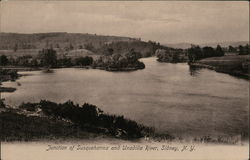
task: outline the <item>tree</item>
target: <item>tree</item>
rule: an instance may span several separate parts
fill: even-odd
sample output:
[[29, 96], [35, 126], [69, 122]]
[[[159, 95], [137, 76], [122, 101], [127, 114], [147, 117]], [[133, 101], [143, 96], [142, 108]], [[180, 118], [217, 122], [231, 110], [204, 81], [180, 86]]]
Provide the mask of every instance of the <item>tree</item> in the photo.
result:
[[79, 45], [79, 49], [83, 49], [83, 46], [81, 45]]
[[203, 56], [199, 57], [201, 58], [199, 59], [204, 58], [217, 56], [215, 51], [214, 48], [210, 47], [203, 47], [202, 52], [203, 52]]
[[69, 50], [73, 50], [74, 48], [72, 44], [70, 42], [69, 49]]
[[248, 44], [245, 46], [240, 45], [239, 48], [239, 55], [248, 55], [249, 53], [249, 45]]
[[112, 55], [114, 51], [113, 48], [108, 48], [107, 51], [106, 55]]
[[60, 46], [57, 42], [56, 47], [56, 48], [60, 48]]
[[75, 61], [76, 65], [87, 66], [87, 65], [91, 65], [93, 62], [93, 58], [88, 56], [84, 57], [80, 57], [75, 59]]
[[44, 49], [42, 50], [40, 55], [41, 55], [42, 66], [43, 65], [49, 67], [55, 67], [57, 63], [57, 55], [56, 51], [51, 48], [52, 49]]
[[4, 102], [4, 99], [1, 99], [1, 96], [0, 98], [0, 108], [5, 108], [6, 106]]
[[84, 48], [91, 51], [94, 51], [94, 47], [92, 43], [87, 43], [89, 44], [84, 44]]
[[176, 63], [179, 61], [179, 53], [177, 52], [173, 52], [172, 55], [173, 56], [171, 61], [169, 62]]
[[15, 44], [15, 45], [13, 49], [15, 53], [18, 49], [18, 44]]
[[129, 63], [133, 63], [137, 61], [138, 59], [142, 57], [141, 53], [133, 51], [135, 50], [133, 49], [132, 49], [127, 53], [125, 54], [126, 58], [127, 58]]
[[186, 52], [188, 52], [188, 56], [189, 62], [195, 62], [197, 60], [202, 58], [203, 56], [203, 54], [201, 48], [198, 46], [191, 45], [193, 46], [187, 50], [189, 51]]
[[1, 57], [0, 55], [0, 65], [3, 66], [7, 65], [9, 61], [6, 55], [2, 55]]
[[39, 66], [38, 65], [38, 63], [37, 59], [32, 59], [30, 63], [30, 66], [35, 67]]
[[219, 44], [218, 46], [217, 44], [216, 52], [217, 56], [224, 56], [224, 52]]
[[234, 47], [230, 45], [228, 49], [228, 52], [236, 52], [236, 48], [234, 48]]

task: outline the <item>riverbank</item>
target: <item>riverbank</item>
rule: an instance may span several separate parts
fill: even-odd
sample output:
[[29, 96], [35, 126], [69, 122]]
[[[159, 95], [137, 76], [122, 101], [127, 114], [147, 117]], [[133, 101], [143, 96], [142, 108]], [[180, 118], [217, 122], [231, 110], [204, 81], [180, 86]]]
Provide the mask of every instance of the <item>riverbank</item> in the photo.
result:
[[1, 82], [10, 81], [14, 81], [20, 77], [22, 75], [20, 75], [16, 72], [19, 72], [15, 69], [0, 68], [0, 84]]
[[1, 128], [0, 137], [1, 141], [28, 141], [41, 140], [62, 139], [66, 140], [73, 139], [86, 139], [98, 137], [109, 138], [107, 137], [129, 140], [137, 140], [148, 137], [165, 139], [170, 140], [175, 138], [167, 134], [156, 134], [153, 128], [147, 127], [137, 123], [137, 122], [127, 119], [122, 116], [119, 116], [106, 114], [96, 106], [86, 103], [81, 106], [70, 101], [61, 104], [43, 100], [38, 103], [24, 103], [14, 109], [13, 107], [1, 103], [0, 110], [0, 124]]
[[17, 89], [16, 88], [8, 87], [0, 87], [0, 92], [13, 92]]
[[40, 67], [26, 67], [12, 66], [3, 66], [0, 68], [7, 70], [16, 70], [17, 72], [20, 71], [38, 71], [44, 69]]
[[[110, 67], [99, 67], [99, 66], [97, 67], [89, 65], [87, 66], [82, 66], [76, 65], [78, 66], [64, 67], [60, 67], [50, 68], [52, 69], [69, 68], [75, 68], [92, 69], [98, 69], [112, 72], [112, 71], [116, 72], [123, 71], [121, 72], [128, 71], [134, 71], [142, 69], [146, 68], [145, 67], [145, 65], [143, 65], [132, 67], [116, 67], [118, 68]], [[26, 67], [10, 66], [5, 66], [3, 67], [2, 68], [2, 69], [7, 70], [13, 70], [18, 72], [29, 71], [36, 71], [47, 70], [47, 68], [41, 67]], [[9, 80], [11, 79], [6, 79]]]
[[129, 71], [127, 72], [131, 71], [135, 71], [140, 69], [144, 69], [145, 67], [146, 66], [142, 67], [137, 67], [139, 68], [135, 67], [129, 67], [119, 68], [105, 67], [96, 67], [92, 69], [97, 69], [113, 72], [120, 72], [118, 71], [124, 72]]
[[160, 59], [158, 57], [157, 61], [161, 63], [187, 63], [187, 60], [179, 60], [174, 62], [172, 61]]
[[217, 72], [229, 74], [233, 76], [235, 76], [246, 79], [249, 79], [250, 75], [249, 64], [250, 56], [248, 55], [228, 55], [230, 56], [214, 57], [207, 58], [188, 64], [192, 67], [207, 68], [213, 70], [214, 70]]
[[142, 141], [140, 140], [155, 142], [160, 142], [162, 141], [169, 142], [188, 143], [186, 142], [200, 143], [223, 144], [242, 144], [246, 142], [245, 137], [233, 136], [220, 136], [216, 137], [208, 136], [195, 137], [194, 139], [184, 139], [180, 137], [176, 137], [170, 134], [156, 132], [154, 128], [145, 126], [134, 121], [127, 119], [122, 116], [113, 115], [107, 114], [94, 105], [88, 104], [86, 103], [81, 106], [70, 101], [63, 103], [57, 103], [45, 100], [42, 100], [38, 103], [24, 103], [13, 109], [13, 106], [5, 105], [1, 99], [0, 101], [0, 123], [1, 129], [0, 136], [0, 140], [9, 142], [18, 141], [49, 141], [53, 140], [58, 141], [75, 141], [99, 139], [105, 140], [106, 139], [113, 139], [131, 141]]

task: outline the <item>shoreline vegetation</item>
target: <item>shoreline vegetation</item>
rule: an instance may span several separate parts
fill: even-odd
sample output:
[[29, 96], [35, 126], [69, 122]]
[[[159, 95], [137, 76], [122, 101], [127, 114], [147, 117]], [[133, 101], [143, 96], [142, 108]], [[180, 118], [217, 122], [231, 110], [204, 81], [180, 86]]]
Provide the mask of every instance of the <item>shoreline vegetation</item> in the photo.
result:
[[210, 47], [206, 46], [202, 48], [196, 45], [191, 45], [191, 48], [185, 49], [175, 49], [171, 48], [165, 49], [158, 49], [155, 54], [158, 62], [175, 63], [180, 63], [187, 62], [190, 67], [195, 68], [205, 68], [213, 70], [220, 73], [224, 73], [241, 78], [248, 79], [249, 81], [250, 75], [250, 63], [249, 48], [249, 44], [244, 45], [246, 46], [242, 46], [234, 47], [230, 46], [223, 48], [219, 45], [215, 48]]
[[178, 49], [171, 48], [167, 49], [160, 49], [156, 50], [156, 53], [155, 54], [157, 58], [157, 61], [163, 63], [186, 63], [188, 60], [187, 55], [187, 51], [182, 49]]
[[198, 137], [194, 137], [190, 140], [186, 140], [181, 137], [177, 137], [171, 134], [165, 132], [163, 133], [158, 132], [152, 127], [148, 127], [138, 123], [136, 121], [130, 120], [121, 116], [104, 113], [101, 109], [94, 105], [86, 103], [82, 105], [76, 104], [69, 100], [69, 101], [62, 103], [57, 103], [46, 100], [42, 100], [38, 103], [23, 103], [17, 107], [9, 106], [4, 104], [3, 100], [0, 100], [0, 125], [1, 129], [0, 136], [0, 140], [8, 142], [19, 141], [36, 141], [59, 140], [67, 141], [72, 140], [97, 139], [102, 138], [111, 138], [132, 141], [154, 141], [181, 142], [211, 143], [214, 144], [230, 144], [234, 145], [239, 144], [244, 144], [248, 138], [248, 134], [247, 132], [240, 135], [232, 136], [219, 136], [215, 137], [207, 135]]
[[[250, 69], [250, 63], [249, 48], [249, 44], [248, 44], [244, 46], [239, 45], [241, 46], [236, 47], [228, 46], [228, 48], [223, 48], [219, 45], [217, 45], [216, 49], [215, 49], [211, 47], [205, 47], [201, 48], [198, 46], [193, 46], [187, 50], [188, 54], [188, 64], [192, 67], [205, 68], [213, 70], [217, 72], [224, 73], [241, 78], [248, 79], [249, 81]], [[227, 51], [227, 54], [224, 53]]]
[[213, 70], [220, 73], [224, 73], [241, 78], [248, 79], [249, 81], [250, 75], [250, 56], [248, 55], [231, 55], [229, 56], [217, 57], [213, 57], [207, 58], [193, 62], [191, 62], [188, 64], [192, 67], [197, 68], [205, 68]]
[[111, 49], [109, 54], [101, 56], [96, 60], [93, 63], [91, 68], [98, 69], [109, 71], [133, 71], [146, 68], [144, 63], [139, 61], [140, 58], [142, 58], [142, 56], [140, 52], [135, 52], [132, 48], [130, 51], [123, 55], [121, 54], [114, 54], [112, 49]]
[[15, 108], [5, 105], [1, 99], [0, 104], [0, 124], [1, 128], [0, 137], [1, 141], [30, 141], [37, 140], [60, 139], [66, 140], [69, 139], [85, 139], [101, 137], [107, 137], [128, 140], [138, 140], [142, 138], [150, 137], [154, 139], [174, 140], [174, 137], [166, 133], [164, 134], [160, 134], [155, 132], [154, 128], [144, 126], [134, 121], [127, 119], [122, 116], [111, 115], [105, 113], [96, 106], [86, 103], [81, 106], [70, 101], [63, 103], [57, 103], [45, 100], [42, 100], [38, 103], [24, 103]]
[[[146, 68], [145, 67], [144, 63], [139, 61], [140, 58], [142, 58], [142, 54], [140, 52], [136, 52], [132, 49], [124, 54], [113, 53], [113, 49], [109, 49], [109, 52], [104, 55], [96, 56], [95, 59], [90, 56], [81, 57], [77, 57], [73, 59], [65, 57], [58, 58], [56, 51], [52, 48], [49, 49], [44, 49], [40, 51], [38, 57], [36, 58], [29, 56], [20, 57], [14, 60], [4, 55], [0, 56], [0, 62], [1, 62], [0, 66], [3, 68], [2, 71], [27, 71], [46, 70], [60, 68], [86, 68], [99, 69], [109, 71], [133, 71]], [[9, 73], [5, 73], [6, 77]]]
[[1, 87], [1, 83], [7, 81], [14, 81], [20, 77], [21, 75], [20, 76], [17, 72], [17, 70], [13, 69], [1, 69], [0, 67], [0, 92], [13, 92], [17, 89], [16, 88], [8, 87]]

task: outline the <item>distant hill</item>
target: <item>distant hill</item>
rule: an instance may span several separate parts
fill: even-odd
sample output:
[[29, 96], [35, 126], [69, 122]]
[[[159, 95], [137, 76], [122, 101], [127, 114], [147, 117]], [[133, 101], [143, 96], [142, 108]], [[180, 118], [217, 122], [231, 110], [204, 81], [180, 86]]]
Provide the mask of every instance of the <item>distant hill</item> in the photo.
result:
[[18, 49], [39, 49], [43, 48], [47, 46], [52, 46], [53, 48], [57, 48], [74, 47], [74, 49], [82, 47], [84, 47], [84, 45], [90, 45], [96, 48], [97, 48], [107, 43], [109, 43], [119, 41], [137, 41], [137, 39], [133, 38], [126, 37], [112, 36], [107, 36], [92, 34], [71, 33], [61, 32], [53, 32], [51, 33], [38, 33], [30, 34], [8, 33], [0, 33], [0, 49], [2, 50], [6, 50], [13, 49], [16, 47]]
[[159, 43], [158, 43], [151, 41], [146, 42], [142, 41], [116, 41], [118, 42], [113, 42], [109, 44], [104, 45], [98, 49], [97, 49], [96, 53], [103, 54], [108, 54], [104, 52], [107, 52], [109, 48], [110, 50], [112, 47], [113, 53], [123, 54], [128, 52], [133, 49], [136, 52], [140, 52], [142, 55], [142, 57], [148, 57], [154, 55], [156, 50], [159, 49], [165, 49], [168, 47], [163, 46]]
[[[198, 46], [203, 47], [208, 46], [215, 47], [219, 44], [222, 47], [228, 47], [230, 45], [234, 47], [236, 47], [240, 45], [245, 45], [250, 43], [247, 41], [236, 41], [234, 42], [219, 42], [209, 43], [193, 44], [196, 45], [200, 45]], [[176, 43], [172, 44], [163, 44], [166, 46], [173, 48], [177, 48], [186, 49], [191, 47], [192, 43]]]
[[230, 45], [234, 47], [238, 47], [240, 45], [245, 45], [250, 43], [247, 41], [235, 41], [233, 42], [224, 42], [210, 43], [200, 44], [200, 46], [207, 46], [216, 47], [218, 44], [222, 47], [228, 47]]
[[177, 48], [186, 49], [191, 47], [191, 43], [175, 43], [171, 44], [164, 44], [165, 46], [173, 48]]
[[52, 33], [38, 33], [30, 34], [8, 33], [0, 33], [0, 55], [5, 54], [9, 56], [15, 56], [26, 55], [26, 53], [30, 55], [36, 55], [41, 48], [46, 48], [51, 47], [57, 50], [58, 54], [67, 54], [68, 56], [87, 55], [100, 54], [98, 55], [106, 54], [106, 52], [112, 48], [114, 53], [124, 54], [134, 48], [134, 51], [142, 53], [143, 57], [154, 55], [155, 51], [160, 48], [168, 48], [157, 43], [152, 41], [145, 42], [135, 38], [115, 36], [107, 36], [92, 34], [71, 33], [61, 32], [54, 32]]

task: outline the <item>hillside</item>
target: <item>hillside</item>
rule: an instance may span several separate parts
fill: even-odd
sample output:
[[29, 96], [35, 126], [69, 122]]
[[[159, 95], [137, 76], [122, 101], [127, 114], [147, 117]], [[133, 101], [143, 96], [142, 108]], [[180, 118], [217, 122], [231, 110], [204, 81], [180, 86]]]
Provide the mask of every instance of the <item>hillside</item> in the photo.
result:
[[[215, 47], [219, 44], [222, 47], [228, 47], [230, 45], [234, 47], [238, 47], [240, 45], [245, 45], [250, 43], [247, 41], [235, 41], [233, 42], [217, 42], [209, 43], [193, 44], [196, 45], [200, 45], [198, 46], [203, 47], [208, 46]], [[176, 48], [186, 49], [191, 47], [192, 43], [175, 43], [171, 44], [164, 44], [164, 45], [169, 47]]]
[[119, 41], [134, 41], [137, 39], [127, 37], [109, 36], [107, 36], [92, 34], [69, 33], [63, 32], [55, 32], [53, 33], [38, 33], [30, 34], [8, 33], [0, 33], [0, 50], [5, 50], [24, 49], [39, 49], [43, 48], [47, 46], [51, 46], [54, 48], [68, 48], [72, 47], [75, 49], [84, 47], [84, 45], [90, 45], [96, 48], [100, 47], [104, 44]]
[[140, 52], [142, 55], [142, 57], [146, 57], [154, 55], [155, 51], [158, 49], [167, 48], [157, 43], [152, 41], [144, 42], [139, 39], [126, 37], [112, 36], [107, 36], [91, 34], [70, 33], [62, 32], [56, 32], [52, 33], [39, 33], [29, 34], [7, 33], [0, 33], [0, 55], [14, 56], [18, 56], [29, 55], [33, 56], [37, 55], [39, 50], [50, 47], [54, 48], [58, 54], [71, 56], [75, 57], [78, 55], [84, 56], [85, 55], [92, 55], [97, 54], [101, 55], [106, 54], [112, 49], [112, 53], [124, 54], [128, 52], [132, 49], [136, 52]]
[[138, 52], [142, 54], [142, 57], [148, 57], [154, 55], [156, 50], [159, 49], [165, 49], [168, 47], [163, 46], [159, 43], [158, 43], [151, 41], [146, 42], [142, 41], [116, 41], [118, 42], [114, 42], [107, 44], [106, 44], [96, 50], [96, 53], [103, 54], [109, 54], [110, 50], [108, 49], [112, 49], [112, 51], [111, 52], [119, 54], [125, 54], [129, 52], [131, 50], [135, 50], [133, 51]]

